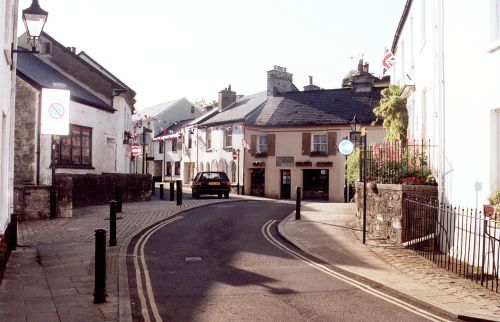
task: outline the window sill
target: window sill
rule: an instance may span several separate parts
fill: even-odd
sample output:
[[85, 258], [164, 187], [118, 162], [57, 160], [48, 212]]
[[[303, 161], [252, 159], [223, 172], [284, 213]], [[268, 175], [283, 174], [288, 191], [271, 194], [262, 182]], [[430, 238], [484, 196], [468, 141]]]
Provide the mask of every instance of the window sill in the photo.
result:
[[500, 50], [500, 39], [499, 39], [492, 41], [487, 48], [487, 50], [486, 51], [491, 54], [496, 52], [496, 51]]
[[267, 158], [268, 156], [267, 152], [258, 152], [255, 154], [255, 158]]
[[209, 148], [211, 149], [206, 149], [206, 152], [213, 152], [214, 151], [213, 148]]
[[325, 152], [311, 152], [309, 155], [312, 157], [326, 157], [329, 155]]
[[56, 164], [55, 167], [57, 169], [83, 169], [94, 170], [95, 168], [91, 165], [73, 165], [67, 164], [69, 165], [63, 164]]

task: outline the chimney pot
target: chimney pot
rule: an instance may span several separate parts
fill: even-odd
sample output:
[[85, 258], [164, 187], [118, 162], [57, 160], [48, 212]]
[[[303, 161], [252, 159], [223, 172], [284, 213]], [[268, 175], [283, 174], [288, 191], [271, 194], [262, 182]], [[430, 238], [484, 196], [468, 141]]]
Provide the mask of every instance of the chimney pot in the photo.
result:
[[309, 76], [309, 85], [313, 85], [313, 76]]

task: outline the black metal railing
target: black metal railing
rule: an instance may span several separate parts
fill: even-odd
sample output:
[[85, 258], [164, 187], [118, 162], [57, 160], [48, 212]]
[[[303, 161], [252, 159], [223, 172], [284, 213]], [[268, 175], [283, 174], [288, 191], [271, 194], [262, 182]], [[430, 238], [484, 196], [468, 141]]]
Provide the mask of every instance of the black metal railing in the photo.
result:
[[[430, 142], [412, 140], [404, 144], [400, 141], [396, 142], [385, 142], [382, 144], [372, 144], [367, 146], [366, 161], [366, 174], [368, 181], [375, 181], [379, 183], [386, 183], [397, 184], [407, 182], [411, 184], [426, 184], [433, 183], [431, 167], [434, 155], [433, 150], [437, 147], [430, 145]], [[363, 175], [360, 170], [360, 175], [361, 181], [365, 181]], [[364, 162], [364, 160], [360, 160], [360, 164]], [[363, 159], [363, 153], [360, 158]]]
[[440, 204], [436, 201], [427, 201], [415, 199], [405, 198], [403, 208], [402, 224], [403, 228], [402, 237], [403, 245], [435, 263], [440, 267], [444, 268], [474, 282], [479, 283], [486, 288], [498, 293], [499, 287], [500, 243], [500, 223], [493, 218], [484, 215], [476, 209], [463, 208]]

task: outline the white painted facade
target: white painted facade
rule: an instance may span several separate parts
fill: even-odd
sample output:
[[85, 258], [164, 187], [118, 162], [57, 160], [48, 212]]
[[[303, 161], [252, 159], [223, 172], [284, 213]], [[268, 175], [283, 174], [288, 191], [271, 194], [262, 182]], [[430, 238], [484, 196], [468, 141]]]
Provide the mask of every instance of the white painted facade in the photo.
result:
[[[243, 164], [244, 153], [243, 149], [244, 129], [244, 124], [241, 122], [230, 123], [197, 128], [193, 127], [193, 142], [197, 142], [189, 150], [186, 139], [183, 148], [183, 159], [187, 162], [194, 164], [195, 171], [190, 173], [194, 173], [190, 180], [197, 172], [204, 171], [223, 171], [227, 174], [234, 188], [238, 183], [243, 186]], [[226, 145], [225, 133], [227, 128], [232, 128], [231, 143]], [[240, 150], [239, 159], [233, 160], [233, 150]], [[207, 132], [210, 132], [210, 146], [207, 145]], [[184, 137], [189, 132], [189, 129], [185, 129]], [[239, 164], [239, 178], [238, 175], [238, 162]]]
[[1, 112], [0, 129], [0, 151], [1, 155], [0, 162], [0, 240], [5, 231], [6, 227], [9, 222], [9, 214], [13, 212], [13, 184], [14, 162], [14, 119], [15, 97], [15, 86], [16, 82], [15, 69], [15, 57], [13, 62], [11, 59], [11, 43], [16, 44], [17, 15], [18, 9], [18, 0], [5, 0], [0, 2], [0, 43], [2, 51], [0, 59], [0, 108]]
[[[115, 97], [115, 107], [118, 111], [113, 113], [72, 101], [70, 101], [70, 124], [88, 127], [92, 128], [92, 150], [91, 155], [92, 169], [88, 169], [80, 168], [76, 169], [59, 167], [56, 168], [56, 173], [69, 173], [82, 174], [89, 173], [100, 174], [104, 172], [111, 173], [129, 173], [130, 159], [130, 146], [127, 144], [123, 144], [124, 136], [124, 129], [130, 126], [126, 123], [127, 113], [130, 121], [130, 109], [125, 103], [125, 106], [121, 105], [125, 100], [119, 97]], [[51, 185], [51, 135], [43, 135], [42, 133], [40, 143], [40, 184], [45, 185]]]
[[480, 208], [487, 202], [486, 197], [500, 188], [500, 92], [499, 87], [500, 81], [500, 0], [461, 1], [457, 2], [438, 0], [416, 0], [408, 2], [411, 6], [396, 44], [396, 64], [391, 77], [392, 83], [400, 84], [408, 98], [410, 137], [429, 140], [436, 146], [438, 152], [433, 159], [433, 167], [438, 175], [441, 200], [453, 203]]

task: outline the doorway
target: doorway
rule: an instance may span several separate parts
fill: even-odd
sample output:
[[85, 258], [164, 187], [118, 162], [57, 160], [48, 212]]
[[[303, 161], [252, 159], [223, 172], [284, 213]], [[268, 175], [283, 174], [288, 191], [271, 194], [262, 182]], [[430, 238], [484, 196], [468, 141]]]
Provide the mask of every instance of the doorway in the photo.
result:
[[280, 199], [291, 199], [291, 171], [289, 170], [281, 170], [280, 173], [281, 173], [280, 178], [280, 184], [281, 188], [280, 189], [281, 193], [280, 195]]
[[312, 169], [310, 170], [303, 170], [303, 199], [312, 200], [321, 200], [328, 201], [329, 197], [329, 169]]
[[252, 168], [251, 170], [250, 168], [251, 180], [251, 187], [250, 194], [253, 196], [265, 197], [265, 169], [261, 168]]

